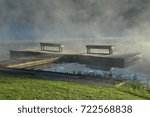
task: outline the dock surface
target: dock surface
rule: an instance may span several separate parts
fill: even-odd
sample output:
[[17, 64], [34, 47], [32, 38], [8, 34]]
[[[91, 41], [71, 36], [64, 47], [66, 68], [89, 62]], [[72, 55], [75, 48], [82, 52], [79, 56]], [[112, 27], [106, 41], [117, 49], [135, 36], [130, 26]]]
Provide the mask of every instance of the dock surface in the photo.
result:
[[[109, 55], [93, 54], [87, 54], [83, 52], [53, 52], [49, 51], [31, 50], [22, 50], [18, 51], [14, 50], [10, 50], [10, 57], [12, 61], [16, 60], [17, 61], [22, 60], [26, 61], [25, 60], [29, 61], [49, 59], [54, 58], [58, 58], [52, 63], [68, 63], [77, 62], [81, 64], [85, 64], [91, 67], [97, 68], [105, 70], [115, 67], [120, 68], [124, 68], [128, 66], [132, 65], [138, 62], [140, 58], [140, 53], [114, 53], [113, 55]], [[36, 64], [35, 62], [34, 64]], [[8, 67], [8, 64], [7, 65]]]

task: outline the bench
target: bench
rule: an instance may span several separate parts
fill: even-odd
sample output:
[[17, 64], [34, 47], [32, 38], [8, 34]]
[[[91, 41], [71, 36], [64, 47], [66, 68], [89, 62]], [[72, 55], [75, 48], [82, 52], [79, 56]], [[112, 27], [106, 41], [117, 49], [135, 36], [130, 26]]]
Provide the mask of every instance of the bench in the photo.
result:
[[109, 56], [111, 54], [113, 54], [113, 47], [114, 49], [113, 45], [86, 45], [87, 50], [87, 54], [90, 54], [91, 53], [91, 49], [108, 49], [109, 50], [109, 54], [108, 52]]
[[45, 50], [46, 45], [47, 46], [52, 47], [58, 47], [59, 48], [59, 52], [62, 52], [64, 45], [62, 44], [50, 43], [40, 43], [41, 49], [41, 51]]

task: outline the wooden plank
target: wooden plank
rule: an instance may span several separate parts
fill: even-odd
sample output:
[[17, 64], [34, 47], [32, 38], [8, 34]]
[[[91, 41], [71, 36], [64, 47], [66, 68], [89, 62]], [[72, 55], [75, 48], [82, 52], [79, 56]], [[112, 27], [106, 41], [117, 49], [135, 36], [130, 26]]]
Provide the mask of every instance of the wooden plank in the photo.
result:
[[53, 62], [58, 59], [56, 58], [49, 58], [51, 59], [37, 60], [29, 62], [22, 63], [16, 64], [12, 64], [11, 66], [11, 64], [5, 67], [10, 68], [29, 68], [35, 66], [39, 66], [44, 64], [48, 64]]

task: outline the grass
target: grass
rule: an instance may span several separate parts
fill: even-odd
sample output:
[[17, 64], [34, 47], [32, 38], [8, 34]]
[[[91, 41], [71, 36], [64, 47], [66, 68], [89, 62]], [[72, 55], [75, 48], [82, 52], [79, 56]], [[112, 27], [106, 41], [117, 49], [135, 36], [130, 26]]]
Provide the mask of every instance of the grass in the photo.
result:
[[3, 100], [51, 100], [67, 100], [74, 99], [72, 100], [83, 99], [92, 99], [103, 100], [103, 99], [107, 100], [111, 100], [126, 99], [124, 100], [131, 99], [150, 99], [150, 90], [149, 88], [141, 87], [136, 87], [137, 84], [130, 84], [130, 83], [123, 85], [119, 87], [114, 86], [112, 87], [104, 87], [89, 85], [76, 83], [66, 82], [56, 81], [40, 80], [34, 79], [22, 78], [8, 77], [0, 76], [0, 99]]

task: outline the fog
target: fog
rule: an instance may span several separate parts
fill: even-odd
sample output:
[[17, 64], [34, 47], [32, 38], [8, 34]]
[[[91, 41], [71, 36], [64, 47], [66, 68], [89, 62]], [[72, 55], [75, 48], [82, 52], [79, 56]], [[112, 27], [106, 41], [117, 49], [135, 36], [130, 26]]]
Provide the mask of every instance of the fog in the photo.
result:
[[44, 1], [38, 0], [0, 0], [0, 16], [1, 36], [6, 39], [7, 37], [10, 41], [12, 39], [16, 39], [21, 40], [19, 39], [33, 38], [37, 39], [38, 38], [48, 39], [79, 38], [85, 38], [83, 39], [91, 38], [112, 37], [139, 37], [147, 38], [149, 37], [150, 23], [149, 24], [150, 16], [150, 7], [149, 9], [150, 1], [148, 0], [42, 0]]
[[34, 47], [38, 46], [38, 41], [56, 42], [63, 43], [69, 48], [76, 50], [80, 49], [84, 49], [84, 44], [112, 44], [116, 45], [116, 51], [121, 52], [142, 52], [142, 59], [139, 65], [135, 65], [132, 69], [148, 73], [150, 71], [148, 69], [150, 65], [149, 54], [150, 41], [149, 37], [150, 33], [150, 1], [148, 0], [0, 0], [0, 59], [9, 58], [9, 49], [22, 49]]

